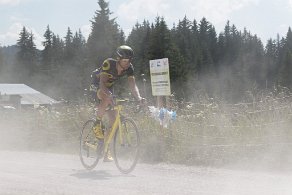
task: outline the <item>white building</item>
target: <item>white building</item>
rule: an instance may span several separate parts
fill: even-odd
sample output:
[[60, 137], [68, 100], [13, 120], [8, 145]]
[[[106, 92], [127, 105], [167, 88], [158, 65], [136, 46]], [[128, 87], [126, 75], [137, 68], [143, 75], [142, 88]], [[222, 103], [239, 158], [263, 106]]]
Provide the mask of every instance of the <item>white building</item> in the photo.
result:
[[5, 106], [12, 106], [18, 109], [24, 107], [30, 107], [42, 105], [46, 106], [47, 105], [52, 105], [57, 103], [59, 102], [50, 97], [28, 86], [24, 84], [0, 84], [0, 105]]

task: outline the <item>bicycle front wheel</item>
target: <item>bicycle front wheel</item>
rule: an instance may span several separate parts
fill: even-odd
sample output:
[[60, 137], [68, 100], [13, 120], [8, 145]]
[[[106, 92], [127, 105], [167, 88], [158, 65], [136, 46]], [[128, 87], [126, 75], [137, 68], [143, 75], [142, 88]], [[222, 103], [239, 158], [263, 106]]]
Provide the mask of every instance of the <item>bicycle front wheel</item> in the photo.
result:
[[103, 141], [97, 138], [96, 137], [94, 132], [93, 129], [95, 125], [95, 120], [88, 120], [83, 126], [83, 127], [80, 133], [80, 152], [79, 154], [81, 162], [84, 167], [89, 170], [93, 169], [98, 163], [100, 157], [101, 157], [103, 145]]
[[140, 142], [140, 139], [137, 126], [134, 121], [134, 120], [128, 118], [124, 118], [121, 123], [121, 127], [116, 131], [114, 139], [113, 150], [115, 163], [117, 167], [121, 172], [126, 174], [131, 172], [135, 167], [137, 163], [138, 159]]

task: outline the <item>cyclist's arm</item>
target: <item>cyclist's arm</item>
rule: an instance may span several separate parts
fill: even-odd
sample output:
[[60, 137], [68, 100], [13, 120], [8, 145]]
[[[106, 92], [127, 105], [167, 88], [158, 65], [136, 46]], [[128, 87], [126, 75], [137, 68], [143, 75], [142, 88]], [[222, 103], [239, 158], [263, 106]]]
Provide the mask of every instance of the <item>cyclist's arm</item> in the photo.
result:
[[112, 95], [108, 88], [106, 87], [106, 83], [108, 83], [109, 79], [108, 75], [105, 73], [106, 74], [101, 73], [100, 76], [100, 87], [101, 93], [102, 93], [107, 96], [110, 97]]
[[129, 86], [131, 90], [132, 93], [137, 100], [141, 101], [142, 99], [142, 97], [140, 95], [139, 90], [137, 86], [135, 81], [135, 77], [133, 76], [129, 76], [128, 79]]

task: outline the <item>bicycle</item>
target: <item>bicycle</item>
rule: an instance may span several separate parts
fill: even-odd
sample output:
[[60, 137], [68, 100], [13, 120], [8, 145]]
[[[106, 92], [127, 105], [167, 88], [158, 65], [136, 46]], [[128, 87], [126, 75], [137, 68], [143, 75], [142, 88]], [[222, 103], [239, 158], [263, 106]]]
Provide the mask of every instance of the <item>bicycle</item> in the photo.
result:
[[[114, 122], [112, 126], [109, 130], [108, 135], [103, 139], [97, 139], [93, 130], [96, 124], [96, 119], [91, 119], [85, 122], [82, 129], [80, 133], [80, 151], [79, 155], [82, 164], [86, 169], [91, 170], [96, 167], [98, 163], [100, 158], [102, 158], [106, 151], [109, 149], [113, 140], [113, 156], [115, 164], [119, 171], [126, 174], [131, 172], [135, 167], [138, 161], [140, 142], [140, 138], [137, 126], [134, 120], [121, 114], [121, 112], [123, 109], [122, 103], [131, 101], [127, 100], [115, 99], [115, 105], [109, 110], [115, 110], [117, 114]], [[107, 129], [104, 120], [101, 120], [101, 126], [104, 133]]]

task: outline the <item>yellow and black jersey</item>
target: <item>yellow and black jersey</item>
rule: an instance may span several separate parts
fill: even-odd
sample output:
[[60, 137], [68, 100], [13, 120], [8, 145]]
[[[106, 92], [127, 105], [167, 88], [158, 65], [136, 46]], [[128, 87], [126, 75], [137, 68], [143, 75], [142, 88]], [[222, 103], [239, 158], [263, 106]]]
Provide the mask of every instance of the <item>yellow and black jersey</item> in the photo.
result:
[[109, 58], [105, 60], [100, 68], [94, 71], [93, 73], [95, 76], [94, 78], [96, 82], [94, 83], [98, 84], [99, 82], [100, 75], [104, 74], [108, 76], [109, 79], [107, 83], [106, 82], [106, 87], [110, 88], [111, 87], [113, 86], [114, 82], [120, 78], [121, 77], [126, 75], [129, 77], [134, 76], [134, 71], [133, 66], [131, 63], [128, 69], [123, 71], [122, 74], [118, 75], [118, 72], [116, 67], [117, 61], [117, 60], [110, 58]]

